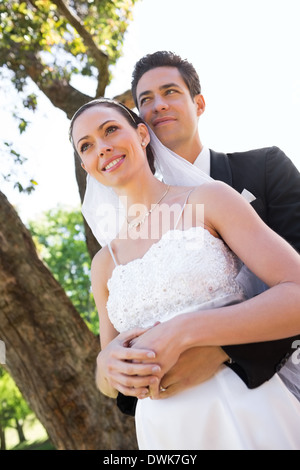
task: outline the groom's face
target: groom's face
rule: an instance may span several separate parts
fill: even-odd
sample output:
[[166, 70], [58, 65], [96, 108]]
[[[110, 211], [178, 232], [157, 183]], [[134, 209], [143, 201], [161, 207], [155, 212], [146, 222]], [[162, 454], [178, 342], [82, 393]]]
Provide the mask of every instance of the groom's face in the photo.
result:
[[137, 85], [137, 98], [139, 111], [141, 116], [155, 133], [162, 143], [172, 150], [186, 158], [190, 159], [186, 154], [186, 152], [198, 154], [199, 139], [198, 128], [198, 119], [205, 109], [205, 104], [202, 95], [197, 95], [192, 99], [188, 88], [180, 73], [176, 67], [157, 67], [146, 72], [140, 79]]

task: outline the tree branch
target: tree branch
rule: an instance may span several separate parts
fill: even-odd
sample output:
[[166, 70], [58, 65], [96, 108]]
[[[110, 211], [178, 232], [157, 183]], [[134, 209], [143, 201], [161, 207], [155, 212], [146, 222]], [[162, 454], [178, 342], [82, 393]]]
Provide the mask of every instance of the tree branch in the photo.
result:
[[85, 45], [89, 51], [92, 57], [94, 58], [98, 72], [98, 84], [97, 89], [96, 96], [104, 95], [105, 89], [107, 85], [109, 80], [108, 63], [109, 62], [108, 57], [103, 51], [101, 51], [95, 43], [92, 37], [86, 29], [82, 21], [76, 14], [71, 12], [67, 6], [64, 0], [51, 0], [57, 7], [60, 13], [65, 17], [78, 33], [81, 37]]
[[129, 89], [121, 94], [114, 97], [114, 99], [118, 101], [126, 106], [131, 109], [133, 109], [135, 106], [134, 100], [133, 99], [131, 90]]
[[47, 73], [48, 67], [44, 64], [41, 61], [37, 54], [32, 51], [22, 51], [21, 54], [19, 50], [21, 46], [15, 43], [11, 45], [11, 47], [7, 55], [7, 66], [17, 74], [19, 71], [21, 66], [27, 74], [38, 87], [49, 99], [55, 107], [57, 107], [66, 113], [69, 120], [79, 107], [94, 98], [83, 93], [71, 86], [67, 79], [53, 79], [50, 71], [47, 78]]

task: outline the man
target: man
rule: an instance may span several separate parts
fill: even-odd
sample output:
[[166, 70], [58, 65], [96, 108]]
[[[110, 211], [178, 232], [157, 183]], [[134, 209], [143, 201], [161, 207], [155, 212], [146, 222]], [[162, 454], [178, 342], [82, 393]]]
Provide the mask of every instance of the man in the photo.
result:
[[[300, 174], [292, 163], [281, 150], [275, 147], [234, 154], [221, 154], [208, 149], [202, 145], [198, 130], [198, 120], [205, 110], [205, 102], [201, 92], [199, 78], [193, 66], [173, 53], [162, 51], [143, 57], [136, 65], [133, 73], [132, 88], [133, 97], [140, 114], [164, 145], [190, 162], [198, 166], [215, 179], [224, 181], [241, 193], [244, 190], [254, 196], [252, 206], [266, 223], [300, 252]], [[290, 338], [276, 341], [243, 345], [205, 348], [195, 348], [184, 353], [174, 367], [161, 379], [160, 386], [163, 391], [159, 394], [158, 389], [151, 390], [154, 398], [168, 397], [187, 387], [205, 380], [215, 373], [220, 365], [224, 363], [233, 369], [249, 388], [255, 388], [273, 376], [275, 372], [280, 370], [294, 351], [294, 341], [298, 338]], [[118, 395], [118, 404], [121, 410], [130, 414], [134, 413], [135, 398]], [[126, 376], [127, 386], [130, 381], [130, 376]]]

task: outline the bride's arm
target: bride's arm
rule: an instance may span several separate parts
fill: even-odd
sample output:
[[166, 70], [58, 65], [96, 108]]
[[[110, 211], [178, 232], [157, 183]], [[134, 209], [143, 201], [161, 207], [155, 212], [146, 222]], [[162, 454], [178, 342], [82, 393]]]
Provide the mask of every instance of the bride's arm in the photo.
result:
[[93, 293], [99, 316], [99, 323], [101, 350], [97, 356], [96, 373], [96, 385], [101, 392], [109, 397], [116, 398], [119, 391], [125, 395], [141, 398], [145, 397], [149, 391], [148, 386], [157, 383], [158, 379], [154, 374], [160, 373], [160, 367], [152, 362], [155, 357], [154, 352], [149, 349], [138, 349], [127, 347], [132, 341], [147, 330], [136, 328], [120, 334], [116, 331], [109, 319], [106, 307], [108, 296], [106, 267], [110, 261], [105, 250], [101, 250], [93, 260], [91, 272]]
[[[160, 325], [137, 340], [135, 347], [151, 347], [156, 352], [163, 371], [168, 370], [176, 362], [178, 355], [189, 348], [197, 346], [238, 344], [273, 340], [296, 335], [300, 333], [300, 257], [291, 246], [264, 224], [249, 204], [233, 189], [221, 182], [216, 182], [192, 192], [190, 203], [204, 203], [206, 224], [219, 234], [225, 242], [237, 255], [270, 289], [252, 299], [233, 306], [181, 315]], [[165, 340], [160, 345], [162, 336]]]

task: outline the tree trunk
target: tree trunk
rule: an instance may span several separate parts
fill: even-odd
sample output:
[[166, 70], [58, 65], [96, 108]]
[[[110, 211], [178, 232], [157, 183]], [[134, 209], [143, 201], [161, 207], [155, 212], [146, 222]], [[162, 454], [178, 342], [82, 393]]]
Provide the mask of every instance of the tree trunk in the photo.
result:
[[6, 450], [6, 441], [5, 434], [5, 430], [2, 426], [0, 421], [0, 450]]
[[16, 429], [18, 434], [19, 442], [20, 443], [22, 443], [26, 441], [26, 439], [24, 433], [23, 426], [19, 420], [17, 419], [15, 420], [16, 424]]
[[133, 419], [122, 415], [117, 408], [114, 400], [102, 396], [95, 386], [95, 361], [99, 348], [99, 341], [89, 330], [59, 284], [38, 257], [29, 233], [4, 195], [0, 191], [0, 338], [6, 343], [6, 366], [30, 406], [46, 429], [53, 444], [57, 449], [80, 450], [90, 450], [103, 449], [112, 450], [135, 449], [136, 444]]

